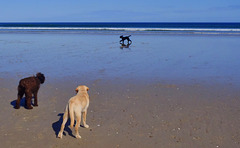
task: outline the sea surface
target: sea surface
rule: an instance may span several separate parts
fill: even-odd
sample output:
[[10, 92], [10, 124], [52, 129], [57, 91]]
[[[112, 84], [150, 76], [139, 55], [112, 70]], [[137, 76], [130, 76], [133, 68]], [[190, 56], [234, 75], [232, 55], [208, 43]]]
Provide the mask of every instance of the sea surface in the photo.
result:
[[153, 33], [173, 33], [196, 34], [222, 34], [239, 35], [240, 33], [240, 23], [76, 23], [78, 22], [72, 23], [62, 23], [60, 22], [56, 23], [52, 23], [49, 22], [45, 23], [0, 23], [0, 32], [13, 31], [58, 31], [72, 31], [70, 32], [77, 31], [94, 31], [95, 33], [101, 31], [101, 32], [105, 31], [126, 31], [142, 33], [150, 32]]
[[[48, 81], [62, 79], [69, 79], [72, 81], [83, 81], [89, 79], [95, 80], [98, 79], [119, 79], [143, 81], [165, 81], [173, 83], [184, 81], [195, 83], [203, 82], [210, 83], [221, 83], [235, 85], [240, 85], [240, 71], [239, 67], [240, 63], [240, 23], [0, 23], [0, 78], [5, 78], [7, 77], [19, 79], [40, 72], [45, 74]], [[119, 35], [131, 35], [132, 44], [121, 44]]]

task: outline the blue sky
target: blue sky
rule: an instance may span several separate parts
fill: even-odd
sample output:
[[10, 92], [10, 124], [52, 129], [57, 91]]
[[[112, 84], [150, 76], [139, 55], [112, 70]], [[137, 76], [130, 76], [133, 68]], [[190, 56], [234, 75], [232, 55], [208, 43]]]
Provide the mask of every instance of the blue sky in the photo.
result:
[[240, 22], [240, 0], [118, 0], [120, 1], [114, 0], [0, 0], [0, 22]]

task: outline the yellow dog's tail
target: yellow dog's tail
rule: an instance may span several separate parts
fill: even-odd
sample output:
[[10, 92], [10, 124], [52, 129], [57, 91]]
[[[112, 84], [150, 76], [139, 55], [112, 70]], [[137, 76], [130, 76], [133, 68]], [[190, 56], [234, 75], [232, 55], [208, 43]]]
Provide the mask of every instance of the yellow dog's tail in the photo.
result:
[[73, 128], [74, 122], [74, 112], [73, 107], [70, 101], [69, 104], [69, 114], [71, 122], [70, 123], [70, 127]]

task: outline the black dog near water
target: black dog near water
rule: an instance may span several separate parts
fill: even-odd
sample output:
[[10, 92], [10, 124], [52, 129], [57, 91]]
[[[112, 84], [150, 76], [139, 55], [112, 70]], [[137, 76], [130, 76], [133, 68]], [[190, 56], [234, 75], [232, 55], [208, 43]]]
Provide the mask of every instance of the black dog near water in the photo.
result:
[[129, 41], [131, 45], [132, 42], [129, 37], [132, 35], [126, 36], [125, 37], [122, 35], [119, 37], [123, 40], [119, 40], [121, 41], [119, 42], [124, 44], [124, 40], [127, 40], [128, 42], [129, 44]]

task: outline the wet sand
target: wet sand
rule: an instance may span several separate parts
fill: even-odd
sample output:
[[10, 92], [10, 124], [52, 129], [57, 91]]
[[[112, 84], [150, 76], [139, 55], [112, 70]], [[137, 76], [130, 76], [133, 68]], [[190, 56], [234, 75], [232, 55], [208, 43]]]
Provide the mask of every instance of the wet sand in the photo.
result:
[[[239, 37], [218, 37], [192, 36], [188, 37], [178, 36], [133, 36], [133, 44], [128, 48], [121, 48], [118, 42], [113, 41], [115, 35], [72, 35], [60, 36], [56, 34], [25, 34], [0, 35], [0, 42], [2, 46], [0, 64], [0, 109], [0, 128], [1, 132], [0, 139], [2, 147], [49, 147], [53, 148], [62, 147], [74, 147], [79, 146], [88, 148], [95, 147], [167, 147], [229, 147], [234, 148], [240, 145], [240, 107], [239, 77], [240, 71], [236, 68], [239, 63], [238, 58]], [[63, 112], [70, 97], [75, 95], [74, 89], [81, 84], [89, 86], [90, 103], [87, 118], [90, 129], [79, 128], [81, 139], [74, 138], [74, 132], [69, 127], [68, 121], [63, 139], [56, 138], [62, 121]], [[41, 87], [39, 93], [39, 106], [30, 110], [24, 109], [23, 104], [19, 110], [14, 109], [17, 92], [17, 86], [20, 79], [34, 74], [39, 71], [46, 75], [46, 81]], [[82, 38], [94, 39], [94, 44], [87, 42]], [[32, 57], [35, 52], [38, 56]]]

